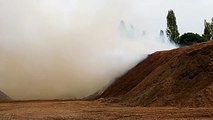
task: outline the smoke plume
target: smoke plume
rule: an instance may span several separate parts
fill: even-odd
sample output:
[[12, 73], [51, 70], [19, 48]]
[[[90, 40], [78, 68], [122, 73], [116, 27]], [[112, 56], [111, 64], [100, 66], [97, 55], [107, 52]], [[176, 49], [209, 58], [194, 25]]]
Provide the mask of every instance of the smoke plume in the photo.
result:
[[[159, 38], [159, 33], [160, 29], [165, 29], [165, 16], [171, 2], [167, 2], [164, 7], [156, 2], [145, 0], [93, 0], [88, 1], [78, 0], [0, 0], [0, 89], [13, 98], [18, 100], [33, 99], [51, 99], [82, 98], [87, 96], [108, 85], [117, 77], [123, 74], [129, 69], [135, 65], [149, 54], [159, 50], [165, 50], [174, 48], [176, 47], [168, 42], [162, 42]], [[159, 12], [165, 13], [160, 16]], [[155, 12], [150, 14], [151, 11]], [[162, 2], [164, 0], [158, 0]]]

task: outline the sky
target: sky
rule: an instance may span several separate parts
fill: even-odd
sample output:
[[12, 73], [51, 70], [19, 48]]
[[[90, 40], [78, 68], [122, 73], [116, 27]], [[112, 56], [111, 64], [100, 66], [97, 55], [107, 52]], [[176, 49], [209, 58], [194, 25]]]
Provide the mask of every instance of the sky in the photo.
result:
[[[209, 0], [180, 0], [176, 1], [166, 0], [94, 0], [87, 1], [81, 0], [0, 0], [0, 89], [10, 96], [15, 99], [55, 99], [78, 98], [82, 98], [87, 96], [98, 90], [106, 88], [116, 78], [120, 76], [135, 65], [142, 60], [148, 55], [156, 51], [165, 50], [176, 48], [176, 46], [168, 42], [163, 41], [159, 39], [159, 30], [166, 30], [166, 17], [168, 10], [172, 9], [175, 13], [180, 33], [191, 32], [202, 34], [204, 26], [204, 19], [210, 20], [213, 16], [210, 9], [213, 5], [213, 1]], [[120, 29], [121, 21], [124, 21], [125, 27]]]

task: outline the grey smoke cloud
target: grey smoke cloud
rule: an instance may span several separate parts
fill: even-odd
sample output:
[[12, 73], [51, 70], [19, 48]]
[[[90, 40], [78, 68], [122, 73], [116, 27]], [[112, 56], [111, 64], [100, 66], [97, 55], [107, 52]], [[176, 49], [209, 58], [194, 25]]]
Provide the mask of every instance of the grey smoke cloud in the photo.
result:
[[[151, 0], [92, 0], [88, 1], [78, 0], [11, 0], [0, 0], [0, 89], [15, 99], [48, 99], [71, 98], [82, 98], [104, 87], [117, 77], [121, 75], [136, 64], [141, 60], [146, 57], [146, 55], [159, 50], [165, 50], [174, 48], [175, 46], [168, 43], [166, 44], [159, 40], [159, 29], [165, 29], [166, 23], [165, 17], [169, 9], [174, 9], [177, 17], [179, 27], [181, 32], [191, 31], [190, 30], [201, 33], [203, 28], [203, 18], [212, 18], [209, 9], [212, 2], [210, 0], [206, 0], [205, 3], [200, 0], [177, 1], [157, 0], [159, 1]], [[133, 39], [125, 38], [119, 34], [119, 24], [122, 19], [127, 24], [134, 26], [133, 33], [140, 34], [144, 31], [148, 32], [146, 36], [137, 37]]]

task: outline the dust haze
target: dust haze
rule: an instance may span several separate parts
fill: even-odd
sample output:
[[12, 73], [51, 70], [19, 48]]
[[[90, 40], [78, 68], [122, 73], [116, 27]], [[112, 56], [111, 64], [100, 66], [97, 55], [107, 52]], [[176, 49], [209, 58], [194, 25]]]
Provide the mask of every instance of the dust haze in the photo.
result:
[[35, 99], [55, 99], [82, 98], [87, 96], [98, 90], [103, 89], [115, 79], [142, 60], [149, 54], [159, 50], [167, 50], [177, 47], [166, 40], [163, 41], [159, 39], [159, 33], [160, 29], [166, 30], [166, 15], [168, 10], [172, 9], [175, 11], [180, 32], [192, 31], [202, 33], [204, 19], [209, 19], [213, 16], [208, 10], [213, 3], [207, 0], [202, 5], [200, 0], [188, 0], [187, 2], [182, 0], [177, 1], [159, 0], [95, 0], [86, 1], [80, 0], [0, 0], [0, 89], [13, 98], [18, 100]]

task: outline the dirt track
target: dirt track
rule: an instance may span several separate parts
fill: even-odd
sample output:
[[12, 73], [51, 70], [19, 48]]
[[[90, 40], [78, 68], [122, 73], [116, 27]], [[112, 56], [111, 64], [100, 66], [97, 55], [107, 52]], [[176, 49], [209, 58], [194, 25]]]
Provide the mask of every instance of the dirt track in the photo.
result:
[[73, 119], [78, 120], [87, 119], [94, 120], [123, 119], [127, 120], [142, 119], [182, 119], [205, 119], [209, 120], [213, 119], [213, 108], [155, 108], [133, 107], [127, 107], [114, 104], [103, 103], [99, 101], [28, 101], [24, 102], [18, 102], [0, 103], [0, 120], [32, 120], [36, 119], [41, 120], [58, 120]]

